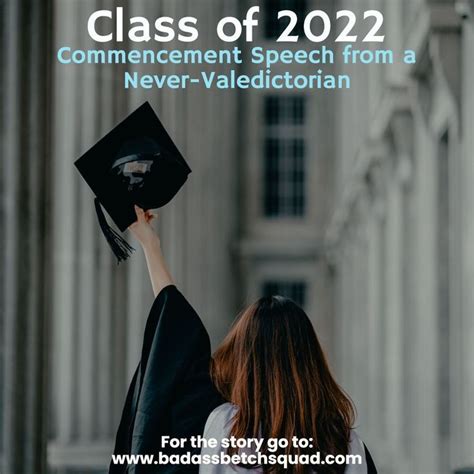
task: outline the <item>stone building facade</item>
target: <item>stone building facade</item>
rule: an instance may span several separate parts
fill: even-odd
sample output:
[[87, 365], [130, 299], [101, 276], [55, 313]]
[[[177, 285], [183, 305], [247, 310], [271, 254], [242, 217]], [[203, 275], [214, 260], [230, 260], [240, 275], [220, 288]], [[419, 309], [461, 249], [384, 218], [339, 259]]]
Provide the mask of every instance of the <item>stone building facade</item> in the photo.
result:
[[[102, 474], [108, 459], [127, 384], [138, 358], [142, 331], [152, 296], [143, 258], [139, 251], [126, 265], [117, 266], [97, 228], [91, 194], [72, 166], [74, 159], [145, 99], [152, 103], [193, 169], [189, 182], [173, 202], [162, 211], [159, 224], [165, 252], [177, 282], [207, 325], [214, 345], [222, 338], [237, 311], [261, 293], [283, 293], [300, 302], [311, 316], [339, 380], [355, 400], [359, 413], [358, 428], [373, 452], [382, 473], [444, 473], [473, 464], [474, 428], [474, 370], [472, 352], [474, 337], [474, 216], [472, 212], [474, 96], [469, 83], [474, 74], [474, 17], [472, 0], [309, 0], [305, 1], [173, 0], [128, 2], [126, 13], [151, 17], [193, 15], [199, 18], [201, 34], [195, 48], [220, 48], [211, 25], [225, 15], [242, 15], [249, 6], [259, 3], [269, 11], [291, 8], [303, 13], [313, 8], [355, 10], [358, 15], [373, 7], [384, 11], [387, 48], [416, 50], [418, 59], [416, 66], [353, 66], [341, 69], [353, 75], [352, 90], [336, 92], [206, 91], [195, 89], [147, 93], [122, 89], [123, 68], [107, 66], [59, 66], [53, 52], [65, 44], [84, 49], [95, 47], [84, 30], [89, 13], [100, 8], [114, 9], [114, 0], [0, 0], [1, 107], [0, 216], [1, 287], [0, 292], [0, 471], [9, 474]], [[269, 16], [264, 18], [258, 43], [269, 47], [277, 31]], [[167, 66], [166, 72], [185, 72], [185, 66]], [[159, 66], [142, 67], [145, 73], [160, 73]], [[312, 42], [299, 42], [298, 48], [312, 49]]]
[[353, 91], [340, 93], [337, 102], [337, 135], [334, 148], [336, 165], [332, 220], [327, 232], [328, 262], [334, 270], [335, 330], [334, 341], [337, 346], [337, 369], [342, 382], [358, 405], [361, 432], [370, 443], [383, 473], [443, 473], [474, 465], [474, 415], [471, 405], [474, 394], [474, 368], [471, 350], [474, 333], [472, 289], [474, 284], [472, 189], [474, 162], [472, 153], [473, 99], [472, 89], [473, 3], [468, 1], [340, 1], [339, 6], [363, 11], [373, 7], [380, 8], [385, 12], [388, 47], [398, 50], [410, 49], [417, 52], [417, 64], [412, 66], [349, 67], [355, 78]]

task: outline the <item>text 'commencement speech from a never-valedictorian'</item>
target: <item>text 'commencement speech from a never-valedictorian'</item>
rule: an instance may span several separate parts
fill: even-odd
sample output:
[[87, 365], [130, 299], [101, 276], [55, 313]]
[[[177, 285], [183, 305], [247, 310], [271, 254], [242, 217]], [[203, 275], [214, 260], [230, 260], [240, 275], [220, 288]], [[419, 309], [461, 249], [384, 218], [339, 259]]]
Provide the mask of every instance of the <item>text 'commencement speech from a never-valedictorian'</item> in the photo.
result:
[[[90, 39], [102, 48], [77, 49], [70, 45], [61, 46], [57, 51], [57, 59], [62, 65], [107, 64], [124, 64], [130, 67], [124, 73], [124, 88], [129, 89], [150, 89], [154, 88], [185, 89], [192, 87], [201, 87], [208, 89], [350, 89], [352, 80], [350, 71], [338, 74], [325, 72], [325, 67], [336, 64], [343, 66], [381, 64], [416, 64], [416, 53], [412, 50], [397, 51], [383, 47], [375, 48], [374, 43], [383, 46], [385, 39], [383, 14], [377, 10], [368, 10], [359, 15], [350, 10], [340, 10], [331, 15], [323, 10], [313, 10], [302, 18], [290, 10], [283, 10], [277, 13], [275, 21], [282, 21], [283, 31], [275, 40], [275, 47], [257, 46], [243, 48], [235, 45], [253, 43], [262, 39], [258, 34], [260, 6], [249, 7], [243, 19], [231, 16], [220, 19], [215, 26], [216, 40], [222, 42], [223, 47], [219, 49], [201, 49], [188, 47], [200, 38], [198, 17], [187, 16], [177, 19], [167, 16], [151, 19], [140, 16], [126, 18], [122, 6], [112, 10], [97, 10], [87, 18], [87, 32]], [[189, 67], [185, 73], [157, 74], [143, 69], [158, 64], [182, 64], [194, 66], [206, 65], [203, 69]], [[247, 74], [241, 72], [241, 65], [247, 62], [261, 67]], [[162, 46], [173, 41], [183, 44], [182, 48], [169, 49]], [[284, 44], [293, 44], [304, 41], [304, 49], [285, 48]], [[298, 65], [314, 66], [310, 73], [298, 71]], [[209, 65], [229, 66], [224, 72], [210, 69]], [[126, 42], [137, 46], [129, 49], [116, 46]], [[143, 48], [151, 42], [161, 45], [155, 48]], [[356, 34], [356, 29], [365, 33]]]

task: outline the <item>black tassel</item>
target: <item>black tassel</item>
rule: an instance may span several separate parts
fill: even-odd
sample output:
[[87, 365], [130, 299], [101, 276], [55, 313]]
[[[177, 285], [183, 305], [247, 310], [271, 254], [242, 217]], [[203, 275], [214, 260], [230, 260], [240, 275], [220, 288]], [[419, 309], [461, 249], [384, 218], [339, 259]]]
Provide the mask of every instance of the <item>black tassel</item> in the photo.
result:
[[99, 223], [103, 233], [110, 247], [117, 258], [118, 264], [123, 261], [129, 258], [135, 250], [134, 248], [130, 246], [124, 238], [117, 233], [114, 229], [110, 227], [107, 221], [98, 198], [95, 198], [94, 202]]

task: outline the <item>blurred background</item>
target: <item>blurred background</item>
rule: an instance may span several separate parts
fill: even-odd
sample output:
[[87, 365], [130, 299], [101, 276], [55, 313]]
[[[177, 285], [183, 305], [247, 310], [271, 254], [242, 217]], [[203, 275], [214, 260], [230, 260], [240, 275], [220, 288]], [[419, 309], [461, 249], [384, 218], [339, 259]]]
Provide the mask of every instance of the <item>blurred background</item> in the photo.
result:
[[[302, 304], [311, 317], [339, 382], [352, 396], [358, 408], [357, 428], [369, 447], [382, 474], [450, 473], [474, 465], [474, 127], [474, 2], [470, 0], [201, 0], [126, 1], [126, 16], [197, 16], [201, 37], [191, 48], [225, 48], [216, 38], [214, 26], [223, 15], [243, 16], [249, 6], [261, 4], [259, 36], [254, 45], [272, 47], [281, 27], [274, 12], [289, 8], [302, 15], [313, 9], [353, 9], [360, 18], [366, 9], [381, 9], [385, 16], [386, 48], [416, 50], [417, 65], [325, 67], [324, 73], [352, 73], [352, 89], [343, 91], [210, 91], [202, 89], [137, 91], [123, 90], [123, 66], [60, 66], [54, 58], [58, 47], [95, 48], [86, 31], [87, 17], [97, 9], [121, 6], [116, 0], [0, 0], [1, 109], [0, 212], [0, 473], [10, 474], [105, 474], [128, 382], [138, 361], [143, 327], [153, 297], [141, 251], [118, 267], [98, 228], [91, 193], [74, 168], [73, 161], [145, 99], [150, 101], [194, 170], [183, 191], [161, 212], [160, 227], [164, 250], [179, 287], [202, 316], [216, 347], [238, 311], [261, 294], [280, 293]], [[187, 72], [184, 65], [133, 67], [150, 74]], [[302, 40], [285, 48], [313, 49], [315, 44]], [[291, 72], [312, 73], [315, 67], [291, 66]], [[183, 48], [187, 45], [172, 43], [165, 48]], [[244, 65], [241, 72], [252, 73], [252, 66]]]

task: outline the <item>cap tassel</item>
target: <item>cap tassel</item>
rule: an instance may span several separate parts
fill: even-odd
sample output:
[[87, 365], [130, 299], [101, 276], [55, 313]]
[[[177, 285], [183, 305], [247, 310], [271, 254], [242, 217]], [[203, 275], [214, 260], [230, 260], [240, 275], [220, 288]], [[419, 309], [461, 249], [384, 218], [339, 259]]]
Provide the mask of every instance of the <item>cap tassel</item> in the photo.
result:
[[107, 221], [98, 198], [95, 198], [94, 202], [99, 223], [103, 233], [110, 247], [117, 258], [119, 263], [129, 258], [135, 250], [134, 248], [130, 246], [126, 240], [121, 236], [111, 227], [109, 225]]

